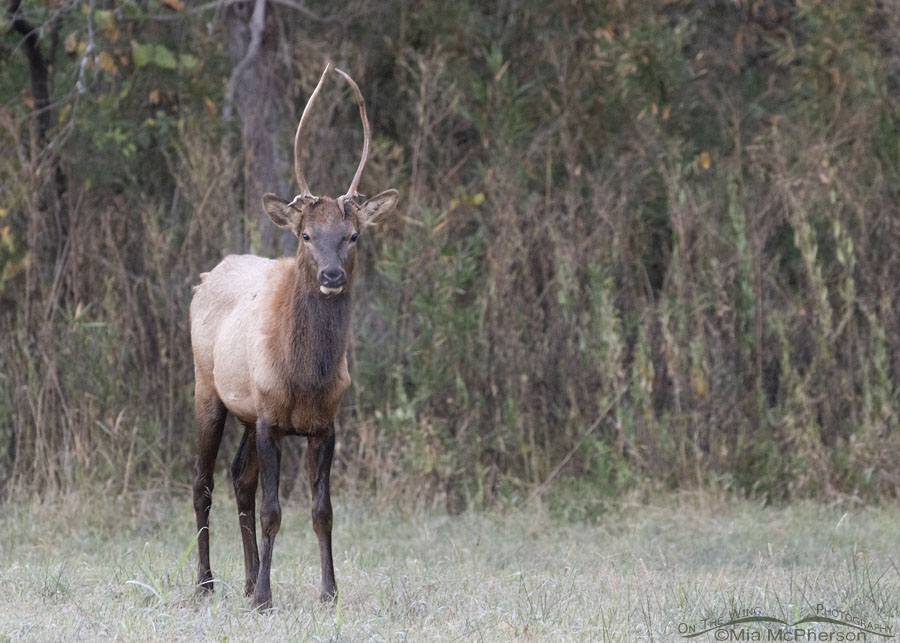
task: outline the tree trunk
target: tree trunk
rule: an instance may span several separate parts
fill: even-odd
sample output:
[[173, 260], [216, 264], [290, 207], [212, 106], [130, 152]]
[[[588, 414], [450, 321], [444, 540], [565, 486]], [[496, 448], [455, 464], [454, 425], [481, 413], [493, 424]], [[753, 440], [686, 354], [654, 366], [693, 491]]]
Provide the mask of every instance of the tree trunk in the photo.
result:
[[[60, 166], [58, 154], [54, 153], [44, 162], [49, 163], [52, 182], [44, 183], [34, 212], [28, 212], [28, 225], [27, 240], [36, 260], [31, 262], [33, 275], [27, 288], [27, 302], [39, 303], [48, 311], [52, 311], [53, 306], [64, 299], [63, 290], [60, 280], [69, 228], [69, 215], [64, 198], [66, 187], [66, 178]], [[28, 60], [35, 121], [30, 155], [36, 166], [48, 144], [52, 119], [49, 86], [49, 62], [41, 50], [39, 40], [39, 27], [32, 24], [20, 13], [21, 0], [8, 0], [6, 10], [15, 31], [22, 37], [21, 50]]]
[[271, 223], [261, 207], [262, 194], [272, 191], [287, 199], [292, 193], [287, 177], [291, 176], [289, 146], [283, 142], [291, 137], [291, 106], [278, 57], [280, 30], [274, 13], [266, 8], [265, 0], [229, 5], [226, 15], [230, 53], [237, 62], [232, 75], [226, 97], [225, 116], [232, 117], [232, 110], [240, 121], [244, 159], [243, 178], [243, 197], [245, 221], [257, 228], [266, 252], [276, 251], [280, 254], [294, 254], [297, 240], [289, 231], [278, 228]]

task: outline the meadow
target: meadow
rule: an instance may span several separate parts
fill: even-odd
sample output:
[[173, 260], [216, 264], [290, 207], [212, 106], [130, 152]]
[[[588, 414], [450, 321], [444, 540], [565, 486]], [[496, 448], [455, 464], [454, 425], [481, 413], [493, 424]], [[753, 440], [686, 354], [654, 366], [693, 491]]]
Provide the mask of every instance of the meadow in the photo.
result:
[[[305, 502], [295, 499], [286, 504], [273, 567], [274, 610], [255, 612], [242, 594], [243, 570], [233, 499], [222, 491], [216, 494], [212, 518], [212, 563], [220, 585], [210, 598], [194, 592], [193, 514], [188, 492], [167, 495], [136, 494], [114, 500], [74, 497], [39, 503], [11, 503], [0, 528], [0, 641], [145, 640], [238, 641], [249, 640], [336, 641], [630, 641], [723, 640], [714, 631], [688, 640], [682, 635], [731, 614], [763, 614], [794, 623], [824, 605], [879, 627], [900, 628], [900, 571], [896, 563], [896, 544], [900, 538], [900, 509], [848, 509], [801, 503], [776, 509], [693, 494], [617, 503], [594, 523], [559, 521], [540, 506], [450, 516], [438, 511], [403, 511], [371, 507], [361, 500], [338, 500], [335, 509], [335, 558], [340, 599], [336, 606], [318, 604], [318, 557]], [[860, 631], [826, 624], [807, 624], [813, 633], [855, 633]], [[889, 640], [872, 633], [862, 640]], [[745, 631], [767, 633], [760, 624]]]

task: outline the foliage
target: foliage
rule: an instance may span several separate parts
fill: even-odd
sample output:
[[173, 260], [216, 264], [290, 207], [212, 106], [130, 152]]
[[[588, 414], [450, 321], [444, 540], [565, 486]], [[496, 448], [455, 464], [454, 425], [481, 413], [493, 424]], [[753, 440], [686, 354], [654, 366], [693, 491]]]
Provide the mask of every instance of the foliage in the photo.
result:
[[[338, 473], [384, 494], [445, 499], [451, 511], [465, 503], [519, 502], [568, 476], [585, 496], [616, 493], [643, 480], [662, 487], [719, 486], [766, 499], [845, 496], [869, 500], [896, 496], [900, 487], [891, 455], [898, 445], [900, 318], [897, 202], [900, 155], [896, 29], [900, 13], [891, 3], [789, 1], [620, 3], [518, 0], [493, 7], [468, 0], [422, 4], [354, 2], [308, 5], [345, 25], [345, 38], [301, 20], [290, 6], [268, 4], [288, 93], [300, 108], [327, 58], [351, 69], [367, 96], [376, 139], [362, 189], [400, 188], [403, 211], [364, 242], [355, 309], [354, 386], [344, 412]], [[85, 5], [32, 1], [19, 10], [40, 29], [38, 41], [51, 64], [53, 126], [41, 143], [20, 35], [4, 24], [0, 70], [0, 136], [10, 153], [0, 163], [0, 382], [0, 454], [10, 462], [8, 487], [44, 492], [86, 480], [114, 485], [185, 478], [191, 450], [191, 371], [187, 319], [190, 285], [226, 251], [259, 247], [251, 213], [233, 214], [241, 199], [241, 153], [225, 115], [226, 87], [235, 64], [221, 7], [95, 0]], [[344, 177], [356, 146], [331, 145], [314, 170], [319, 176]], [[324, 127], [353, 128], [352, 109], [339, 108]]]

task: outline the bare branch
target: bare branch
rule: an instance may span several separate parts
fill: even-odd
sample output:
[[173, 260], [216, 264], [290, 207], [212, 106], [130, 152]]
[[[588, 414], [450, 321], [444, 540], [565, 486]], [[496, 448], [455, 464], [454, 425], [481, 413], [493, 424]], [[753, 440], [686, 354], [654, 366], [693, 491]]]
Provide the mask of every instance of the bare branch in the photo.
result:
[[89, 58], [96, 49], [94, 38], [93, 24], [92, 17], [94, 13], [95, 0], [90, 0], [87, 17], [88, 42], [83, 54], [80, 62], [79, 73], [76, 87], [78, 94], [83, 94], [86, 89], [84, 83], [84, 78], [87, 65]]

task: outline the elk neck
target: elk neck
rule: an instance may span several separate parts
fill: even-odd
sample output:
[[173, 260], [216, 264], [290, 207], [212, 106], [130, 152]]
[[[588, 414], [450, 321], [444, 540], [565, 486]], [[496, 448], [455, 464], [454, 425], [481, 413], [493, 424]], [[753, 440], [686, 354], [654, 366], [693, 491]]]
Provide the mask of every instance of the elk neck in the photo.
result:
[[348, 341], [351, 307], [349, 278], [344, 294], [325, 296], [320, 293], [317, 283], [298, 264], [293, 264], [282, 284], [284, 293], [276, 314], [279, 318], [275, 326], [282, 331], [271, 336], [276, 343], [281, 344], [274, 352], [282, 356], [285, 380], [293, 394], [323, 392], [333, 383], [346, 350]]

